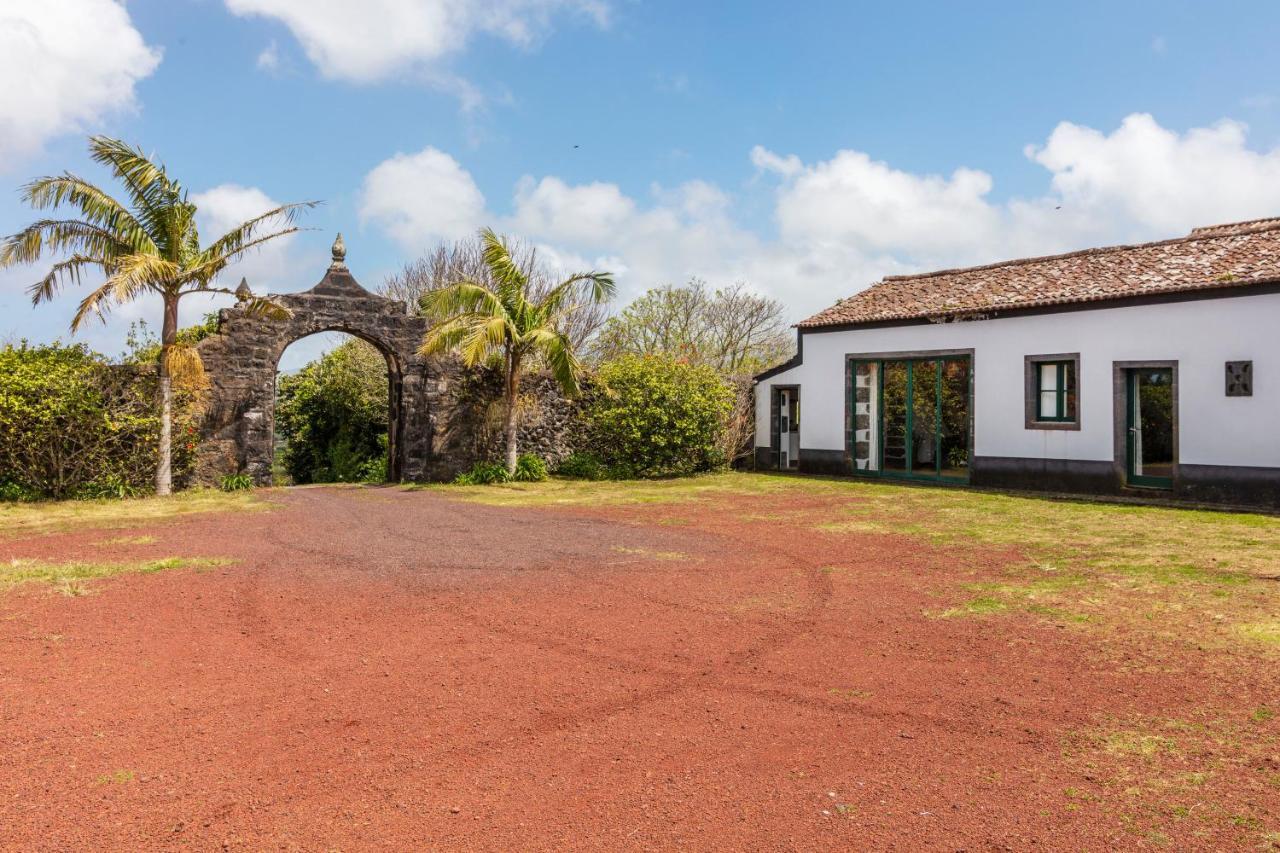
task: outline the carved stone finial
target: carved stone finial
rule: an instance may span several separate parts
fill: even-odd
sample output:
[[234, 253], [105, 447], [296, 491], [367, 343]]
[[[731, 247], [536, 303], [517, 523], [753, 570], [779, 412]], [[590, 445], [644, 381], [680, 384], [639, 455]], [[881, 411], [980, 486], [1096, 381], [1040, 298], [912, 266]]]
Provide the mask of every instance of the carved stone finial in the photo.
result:
[[252, 292], [244, 276], [234, 292], [239, 303], [244, 303], [252, 298]]
[[338, 233], [336, 238], [332, 246], [332, 261], [330, 269], [335, 270], [347, 270], [345, 262], [346, 250], [341, 233]]

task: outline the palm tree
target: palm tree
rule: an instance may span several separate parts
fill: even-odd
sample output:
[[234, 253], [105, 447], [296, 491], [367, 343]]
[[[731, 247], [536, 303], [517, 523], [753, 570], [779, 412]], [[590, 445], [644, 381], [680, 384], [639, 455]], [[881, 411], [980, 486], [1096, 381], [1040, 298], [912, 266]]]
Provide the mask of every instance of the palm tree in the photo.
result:
[[[179, 301], [189, 293], [233, 293], [229, 289], [213, 286], [218, 274], [229, 264], [263, 243], [300, 230], [291, 224], [300, 210], [317, 203], [285, 204], [248, 220], [202, 249], [195, 221], [196, 206], [188, 200], [187, 191], [141, 150], [101, 135], [89, 138], [91, 159], [105, 166], [124, 187], [129, 204], [122, 203], [96, 185], [69, 172], [35, 179], [21, 189], [23, 199], [35, 210], [55, 209], [64, 205], [78, 209], [79, 218], [41, 219], [0, 243], [0, 268], [37, 261], [47, 253], [60, 257], [47, 274], [29, 289], [34, 305], [49, 301], [67, 284], [79, 284], [85, 270], [100, 270], [106, 280], [81, 301], [70, 326], [73, 334], [92, 316], [104, 321], [111, 308], [151, 293], [160, 295], [163, 305], [161, 352], [158, 364], [161, 428], [155, 485], [160, 496], [172, 492], [171, 461], [173, 381], [199, 377], [204, 372], [195, 348], [177, 342]], [[273, 315], [286, 313], [284, 308], [265, 298], [242, 292], [240, 296], [251, 312]]]
[[421, 349], [422, 355], [457, 349], [469, 367], [500, 355], [505, 375], [505, 420], [506, 466], [509, 474], [515, 472], [517, 461], [517, 402], [523, 368], [531, 361], [539, 358], [548, 365], [554, 378], [568, 396], [577, 396], [582, 366], [570, 337], [566, 334], [564, 320], [581, 306], [580, 299], [597, 304], [605, 302], [614, 294], [614, 282], [610, 272], [576, 273], [538, 296], [530, 283], [530, 271], [513, 261], [511, 248], [488, 227], [480, 232], [484, 262], [490, 274], [487, 285], [464, 280], [422, 296], [422, 312], [438, 322], [427, 334]]

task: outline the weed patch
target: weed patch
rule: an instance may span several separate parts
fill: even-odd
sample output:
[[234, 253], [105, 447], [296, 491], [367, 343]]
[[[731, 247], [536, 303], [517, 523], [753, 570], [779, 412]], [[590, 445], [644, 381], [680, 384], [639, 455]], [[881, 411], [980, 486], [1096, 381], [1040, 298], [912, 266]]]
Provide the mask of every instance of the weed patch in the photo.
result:
[[221, 558], [195, 558], [172, 557], [161, 559], [132, 562], [76, 562], [56, 563], [34, 560], [15, 559], [0, 565], [0, 591], [28, 583], [46, 583], [71, 597], [89, 593], [88, 581], [120, 574], [147, 574], [176, 569], [202, 569], [229, 564], [232, 560]]

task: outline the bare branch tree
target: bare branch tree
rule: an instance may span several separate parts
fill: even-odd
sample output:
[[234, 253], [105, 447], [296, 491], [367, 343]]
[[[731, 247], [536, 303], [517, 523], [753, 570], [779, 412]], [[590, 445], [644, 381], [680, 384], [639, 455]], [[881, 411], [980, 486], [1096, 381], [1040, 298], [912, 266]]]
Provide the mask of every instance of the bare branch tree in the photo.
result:
[[[407, 303], [412, 311], [419, 311], [422, 298], [428, 293], [446, 288], [461, 281], [470, 281], [488, 287], [493, 285], [492, 272], [483, 260], [483, 246], [479, 238], [473, 237], [451, 243], [441, 243], [419, 258], [405, 265], [401, 271], [387, 278], [378, 291], [383, 295]], [[508, 241], [513, 259], [530, 281], [530, 298], [536, 302], [546, 295], [558, 282], [554, 271], [541, 261], [537, 248], [528, 242], [516, 239]], [[566, 334], [576, 349], [583, 350], [609, 317], [608, 304], [587, 302], [576, 306], [563, 317], [560, 330]]]

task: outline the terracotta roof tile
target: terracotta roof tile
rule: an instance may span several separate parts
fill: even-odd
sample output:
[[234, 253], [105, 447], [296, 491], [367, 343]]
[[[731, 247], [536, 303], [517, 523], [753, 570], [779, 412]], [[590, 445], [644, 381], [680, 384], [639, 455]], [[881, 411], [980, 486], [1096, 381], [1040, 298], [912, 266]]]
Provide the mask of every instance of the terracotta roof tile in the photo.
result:
[[797, 324], [802, 328], [920, 318], [943, 319], [1006, 309], [1109, 300], [1126, 297], [1276, 282], [1280, 281], [1280, 218], [1196, 228], [1187, 237], [1150, 243], [1092, 249], [1053, 256], [1015, 260], [996, 264], [905, 276], [892, 276]]

